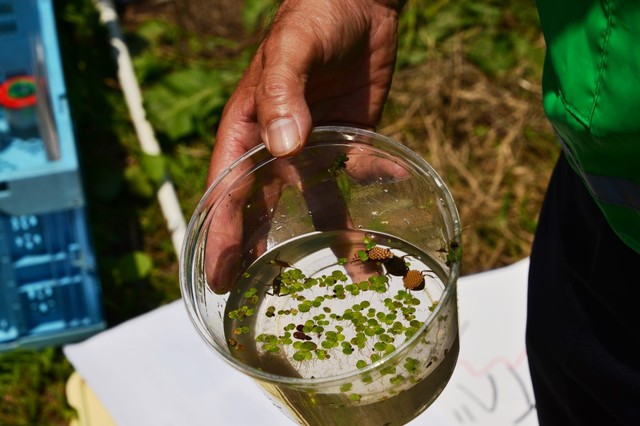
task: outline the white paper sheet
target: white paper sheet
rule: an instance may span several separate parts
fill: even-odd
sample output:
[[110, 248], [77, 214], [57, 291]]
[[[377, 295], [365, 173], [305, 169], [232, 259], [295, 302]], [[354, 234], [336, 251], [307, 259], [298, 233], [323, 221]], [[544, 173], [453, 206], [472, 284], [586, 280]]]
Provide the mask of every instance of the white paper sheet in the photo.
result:
[[[193, 426], [233, 426], [253, 424], [264, 426], [289, 426], [293, 423], [270, 403], [256, 384], [227, 364], [205, 345], [197, 334], [188, 317], [182, 301], [176, 301], [97, 335], [81, 343], [65, 346], [64, 352], [76, 370], [94, 392], [118, 425]], [[537, 423], [524, 345], [524, 337], [528, 259], [506, 268], [462, 278], [459, 282], [459, 297], [461, 350], [456, 371], [440, 398], [423, 414], [411, 422], [411, 426], [485, 425], [490, 426], [512, 425], [533, 426]]]

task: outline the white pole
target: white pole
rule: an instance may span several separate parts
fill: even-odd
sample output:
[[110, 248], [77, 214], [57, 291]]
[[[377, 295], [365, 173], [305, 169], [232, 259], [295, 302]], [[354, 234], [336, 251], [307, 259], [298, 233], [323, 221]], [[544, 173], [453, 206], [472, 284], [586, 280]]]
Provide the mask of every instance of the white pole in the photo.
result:
[[[146, 117], [141, 92], [134, 72], [131, 58], [119, 25], [117, 14], [111, 0], [94, 0], [100, 16], [101, 23], [105, 25], [109, 33], [110, 43], [113, 48], [117, 64], [118, 76], [140, 145], [144, 153], [151, 155], [161, 155], [161, 150], [152, 127]], [[157, 196], [161, 209], [166, 220], [168, 229], [171, 234], [174, 250], [179, 258], [186, 227], [185, 220], [179, 205], [178, 199], [173, 185], [167, 177], [158, 190]]]

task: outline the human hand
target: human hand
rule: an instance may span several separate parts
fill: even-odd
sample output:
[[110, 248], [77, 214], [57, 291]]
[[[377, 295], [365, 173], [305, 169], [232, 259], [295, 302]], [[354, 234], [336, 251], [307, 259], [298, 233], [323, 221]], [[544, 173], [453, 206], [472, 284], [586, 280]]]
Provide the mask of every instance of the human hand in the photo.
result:
[[[263, 141], [274, 157], [293, 156], [300, 152], [314, 125], [325, 124], [345, 124], [365, 128], [374, 128], [380, 118], [388, 93], [396, 59], [398, 3], [367, 0], [317, 0], [313, 1], [292, 0], [283, 2], [268, 33], [225, 108], [218, 131], [210, 166], [208, 183], [212, 183], [233, 161]], [[222, 215], [228, 226], [210, 237], [211, 249], [207, 257], [215, 259], [210, 266], [217, 276], [229, 277], [218, 282], [232, 282], [239, 269], [244, 224], [248, 219], [241, 216], [242, 193], [236, 193], [236, 199]], [[278, 187], [299, 180], [296, 171], [287, 170], [284, 177], [274, 176], [269, 194], [278, 194]], [[309, 202], [322, 206], [335, 205], [316, 201], [334, 197], [329, 193], [318, 193], [319, 197], [306, 197]], [[277, 196], [270, 196], [267, 206], [277, 202]]]

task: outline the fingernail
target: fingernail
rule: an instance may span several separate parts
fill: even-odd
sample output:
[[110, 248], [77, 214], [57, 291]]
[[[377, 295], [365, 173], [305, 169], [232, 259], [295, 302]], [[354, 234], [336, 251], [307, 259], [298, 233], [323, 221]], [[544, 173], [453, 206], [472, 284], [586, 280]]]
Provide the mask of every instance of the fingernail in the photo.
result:
[[281, 118], [272, 122], [267, 129], [267, 144], [270, 151], [275, 157], [284, 156], [292, 152], [300, 143], [300, 138], [297, 123], [291, 118]]

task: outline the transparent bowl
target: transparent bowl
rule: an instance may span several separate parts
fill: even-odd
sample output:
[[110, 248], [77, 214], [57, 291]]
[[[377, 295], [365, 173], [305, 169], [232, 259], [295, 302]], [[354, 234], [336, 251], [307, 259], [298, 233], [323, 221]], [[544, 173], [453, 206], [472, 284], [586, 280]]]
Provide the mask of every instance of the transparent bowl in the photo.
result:
[[303, 152], [292, 158], [273, 158], [262, 144], [242, 156], [214, 181], [198, 205], [188, 226], [180, 262], [181, 291], [192, 322], [206, 343], [230, 365], [253, 378], [284, 413], [299, 424], [404, 424], [420, 414], [438, 397], [453, 372], [459, 350], [456, 289], [460, 268], [460, 221], [456, 206], [444, 182], [425, 160], [392, 139], [364, 129], [333, 127], [315, 127]]

